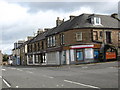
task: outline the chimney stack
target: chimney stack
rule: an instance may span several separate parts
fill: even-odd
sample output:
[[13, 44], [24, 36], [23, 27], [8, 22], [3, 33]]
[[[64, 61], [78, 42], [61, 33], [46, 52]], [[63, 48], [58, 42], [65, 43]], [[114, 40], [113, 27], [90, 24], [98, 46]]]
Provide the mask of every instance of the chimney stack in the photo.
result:
[[44, 32], [42, 29], [38, 29], [37, 34], [40, 34]]
[[77, 16], [70, 15], [70, 17], [69, 15], [71, 21], [73, 19]]
[[62, 20], [59, 19], [59, 17], [57, 17], [56, 23], [56, 27], [57, 26], [61, 25], [64, 21], [64, 19]]
[[52, 28], [44, 28], [44, 32], [45, 32], [51, 29]]
[[34, 38], [32, 36], [28, 36], [27, 39], [28, 41]]

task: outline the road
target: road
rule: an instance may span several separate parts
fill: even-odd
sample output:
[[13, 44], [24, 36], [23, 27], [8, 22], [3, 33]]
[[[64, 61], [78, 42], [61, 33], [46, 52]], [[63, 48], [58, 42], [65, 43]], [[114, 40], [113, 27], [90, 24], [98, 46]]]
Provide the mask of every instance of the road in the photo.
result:
[[19, 67], [13, 66], [3, 66], [2, 71], [2, 78], [1, 76], [2, 82], [2, 88], [90, 88], [94, 89], [109, 88], [118, 88], [118, 72], [119, 68], [116, 66], [118, 66], [118, 62], [108, 62], [106, 63], [93, 64], [79, 65], [71, 65], [56, 67], [34, 67], [28, 66], [30, 67], [24, 66], [17, 66]]

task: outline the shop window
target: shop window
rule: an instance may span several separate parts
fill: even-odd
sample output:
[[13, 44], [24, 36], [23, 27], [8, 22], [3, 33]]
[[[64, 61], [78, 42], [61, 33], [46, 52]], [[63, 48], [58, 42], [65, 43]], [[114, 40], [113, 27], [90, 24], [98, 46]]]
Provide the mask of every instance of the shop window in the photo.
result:
[[93, 55], [94, 57], [93, 53], [93, 49], [91, 48], [85, 48], [85, 59], [93, 59]]
[[82, 32], [78, 32], [80, 33], [76, 33], [76, 41], [82, 41]]
[[98, 40], [98, 32], [97, 31], [93, 31], [93, 40]]
[[81, 50], [77, 50], [76, 54], [77, 60], [78, 61], [83, 61], [84, 60], [83, 55], [83, 51]]
[[39, 55], [35, 55], [35, 63], [39, 63], [38, 56]]
[[94, 50], [94, 59], [98, 59], [99, 57], [99, 51], [98, 50]]

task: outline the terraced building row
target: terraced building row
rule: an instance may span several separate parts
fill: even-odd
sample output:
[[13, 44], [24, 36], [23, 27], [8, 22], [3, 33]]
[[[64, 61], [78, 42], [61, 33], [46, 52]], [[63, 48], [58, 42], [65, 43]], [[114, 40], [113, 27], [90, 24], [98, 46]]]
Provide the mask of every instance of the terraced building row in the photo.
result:
[[[37, 35], [31, 39], [29, 39], [16, 48], [13, 49], [13, 55], [15, 62], [15, 64], [28, 65], [55, 65], [72, 64], [76, 64], [94, 62], [104, 61], [113, 60], [113, 59], [117, 60], [117, 56], [119, 56], [120, 54], [120, 29], [119, 24], [120, 20], [118, 18], [118, 14], [107, 15], [91, 14], [82, 14], [78, 16], [70, 16], [70, 19], [66, 21], [62, 20], [60, 20], [58, 16], [56, 23], [56, 27], [49, 29], [39, 30]], [[18, 55], [14, 52], [18, 49], [19, 54]]]

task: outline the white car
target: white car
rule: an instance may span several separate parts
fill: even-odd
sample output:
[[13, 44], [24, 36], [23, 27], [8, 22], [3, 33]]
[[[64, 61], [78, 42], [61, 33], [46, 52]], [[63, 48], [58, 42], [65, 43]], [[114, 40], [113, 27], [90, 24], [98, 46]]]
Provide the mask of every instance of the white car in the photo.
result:
[[13, 63], [13, 61], [11, 60], [9, 60], [9, 64], [12, 65]]

